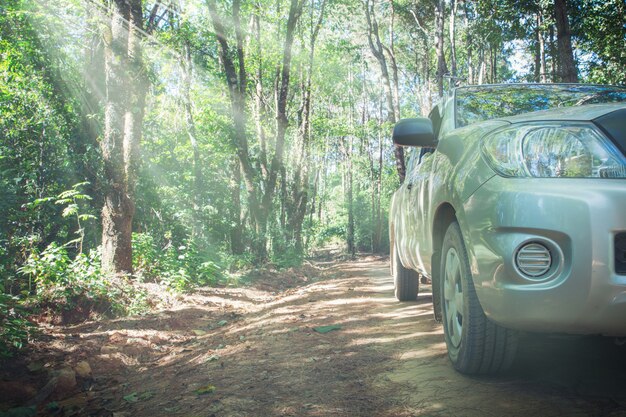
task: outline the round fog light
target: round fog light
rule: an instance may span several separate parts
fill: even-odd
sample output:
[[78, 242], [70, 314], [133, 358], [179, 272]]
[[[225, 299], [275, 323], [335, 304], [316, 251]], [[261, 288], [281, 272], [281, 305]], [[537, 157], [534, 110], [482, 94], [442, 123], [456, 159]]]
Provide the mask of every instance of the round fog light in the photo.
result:
[[515, 262], [518, 269], [525, 275], [531, 278], [538, 278], [548, 273], [552, 265], [552, 258], [549, 249], [542, 244], [535, 242], [524, 244], [519, 250], [516, 255]]

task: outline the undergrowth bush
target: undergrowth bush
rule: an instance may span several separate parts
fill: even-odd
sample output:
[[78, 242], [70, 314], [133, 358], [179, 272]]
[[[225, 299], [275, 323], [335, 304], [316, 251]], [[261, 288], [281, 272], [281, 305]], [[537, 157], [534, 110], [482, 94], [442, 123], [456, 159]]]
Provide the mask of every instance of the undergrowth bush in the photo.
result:
[[168, 242], [164, 248], [160, 249], [151, 235], [143, 233], [134, 233], [133, 238], [133, 264], [138, 277], [155, 281], [163, 284], [176, 291], [183, 291], [188, 290], [198, 285], [213, 285], [223, 276], [222, 267], [218, 261], [218, 254], [207, 245], [198, 243], [191, 239], [187, 239], [183, 244], [177, 245]]
[[0, 358], [6, 358], [12, 356], [14, 352], [20, 349], [27, 343], [30, 336], [34, 330], [34, 326], [27, 320], [28, 313], [20, 302], [20, 298], [12, 295], [0, 293]]
[[279, 269], [286, 269], [299, 266], [302, 264], [304, 258], [304, 254], [292, 247], [287, 247], [280, 251], [272, 252], [270, 258], [271, 262]]
[[130, 280], [123, 278], [111, 278], [103, 275], [101, 269], [101, 259], [98, 251], [92, 250], [88, 254], [80, 253], [72, 260], [66, 247], [53, 243], [40, 253], [34, 249], [23, 266], [17, 271], [31, 277], [36, 286], [36, 295], [31, 298], [37, 305], [47, 307], [54, 306], [57, 311], [69, 311], [79, 308], [95, 308], [99, 313], [120, 314], [130, 314], [140, 312], [145, 302], [145, 294], [131, 285]]

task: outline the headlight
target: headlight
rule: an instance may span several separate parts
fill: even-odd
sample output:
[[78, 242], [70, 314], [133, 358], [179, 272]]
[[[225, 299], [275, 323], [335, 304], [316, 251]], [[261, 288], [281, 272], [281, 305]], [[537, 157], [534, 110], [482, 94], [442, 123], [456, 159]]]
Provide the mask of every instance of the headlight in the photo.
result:
[[593, 125], [582, 123], [530, 123], [528, 124], [514, 124], [498, 130], [489, 135], [483, 140], [482, 151], [489, 165], [500, 175], [510, 177], [533, 177], [554, 178], [558, 177], [579, 178], [626, 178], [626, 158], [619, 152], [608, 138]]

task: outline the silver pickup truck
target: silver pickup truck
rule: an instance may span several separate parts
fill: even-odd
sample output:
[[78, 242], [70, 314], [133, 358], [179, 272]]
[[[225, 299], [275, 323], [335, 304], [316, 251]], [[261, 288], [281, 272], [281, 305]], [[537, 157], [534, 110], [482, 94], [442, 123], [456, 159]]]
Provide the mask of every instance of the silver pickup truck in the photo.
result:
[[402, 302], [417, 299], [420, 275], [431, 278], [435, 319], [442, 321], [449, 356], [456, 370], [470, 374], [498, 373], [508, 368], [515, 355], [519, 331], [626, 336], [626, 88], [594, 85], [560, 84], [512, 84], [458, 87], [435, 108], [429, 118], [402, 119], [393, 130], [394, 144], [409, 147], [406, 180], [393, 196], [390, 212], [391, 265], [397, 298]]

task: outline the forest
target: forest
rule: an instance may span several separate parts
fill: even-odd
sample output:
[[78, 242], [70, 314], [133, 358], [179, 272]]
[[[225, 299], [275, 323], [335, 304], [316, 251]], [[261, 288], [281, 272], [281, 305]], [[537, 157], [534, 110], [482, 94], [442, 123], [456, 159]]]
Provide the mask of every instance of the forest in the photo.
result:
[[329, 245], [340, 246], [349, 257], [359, 252], [389, 253], [387, 214], [390, 197], [406, 175], [403, 148], [393, 148], [389, 133], [399, 118], [425, 115], [455, 85], [519, 82], [569, 82], [626, 84], [626, 6], [622, 0], [529, 0], [514, 2], [499, 0], [39, 0], [0, 0], [0, 323], [0, 356], [9, 357], [26, 344], [35, 329], [29, 317], [35, 312], [86, 309], [116, 315], [135, 314], [149, 308], [144, 291], [136, 283], [153, 282], [176, 293], [229, 281], [234, 273], [267, 264], [279, 269], [297, 266], [316, 249]]

